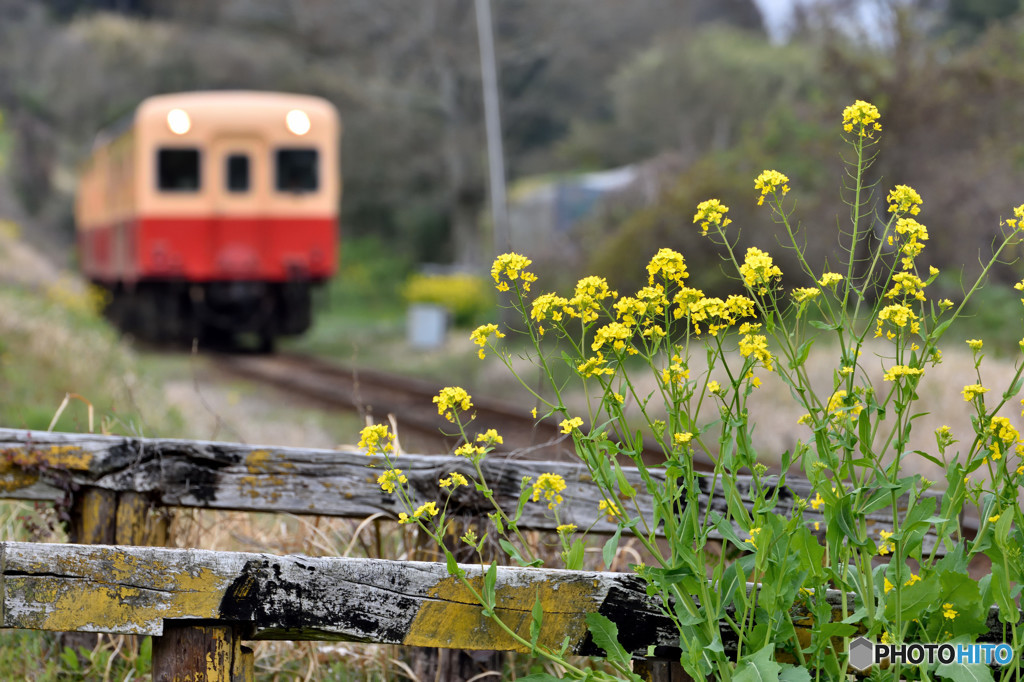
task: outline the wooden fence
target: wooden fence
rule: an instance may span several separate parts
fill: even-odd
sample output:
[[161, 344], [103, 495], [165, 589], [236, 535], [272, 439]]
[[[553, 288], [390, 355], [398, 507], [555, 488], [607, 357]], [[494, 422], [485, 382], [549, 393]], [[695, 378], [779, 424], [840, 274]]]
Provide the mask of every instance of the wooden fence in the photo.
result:
[[[245, 639], [321, 639], [484, 650], [516, 650], [515, 643], [492, 626], [471, 597], [440, 564], [345, 558], [318, 558], [136, 546], [165, 544], [166, 529], [150, 511], [164, 507], [189, 507], [363, 518], [380, 512], [397, 518], [397, 500], [379, 489], [375, 459], [359, 453], [164, 439], [143, 439], [0, 429], [0, 497], [52, 501], [70, 512], [71, 544], [0, 543], [0, 627], [154, 635], [154, 680], [252, 680], [252, 657], [241, 643]], [[618, 624], [628, 650], [642, 652], [654, 645], [658, 659], [672, 658], [679, 637], [634, 575], [501, 567], [498, 573], [499, 606], [528, 634], [534, 600], [539, 593], [545, 612], [541, 641], [560, 645], [567, 636], [572, 653], [600, 655], [586, 632], [585, 615], [596, 610]], [[482, 465], [496, 499], [505, 509], [517, 503], [522, 477], [558, 472], [567, 483], [559, 521], [610, 533], [616, 529], [596, 510], [601, 496], [585, 468], [577, 464], [529, 461], [491, 454]], [[438, 479], [453, 471], [472, 474], [469, 462], [462, 457], [403, 455], [398, 459], [416, 504], [438, 499]], [[451, 502], [461, 515], [473, 517], [491, 510], [475, 491], [462, 488]], [[552, 532], [555, 526], [545, 504], [528, 504], [519, 527]], [[779, 496], [781, 513], [788, 512], [796, 497], [810, 497], [807, 482], [789, 479]], [[701, 478], [701, 507], [725, 510], [724, 495]], [[644, 490], [637, 471], [624, 471], [637, 490]], [[890, 528], [881, 514], [871, 520], [874, 530]], [[641, 509], [651, 501], [641, 494], [636, 500]], [[820, 520], [810, 508], [804, 513], [809, 521]], [[664, 669], [654, 677], [669, 680]]]

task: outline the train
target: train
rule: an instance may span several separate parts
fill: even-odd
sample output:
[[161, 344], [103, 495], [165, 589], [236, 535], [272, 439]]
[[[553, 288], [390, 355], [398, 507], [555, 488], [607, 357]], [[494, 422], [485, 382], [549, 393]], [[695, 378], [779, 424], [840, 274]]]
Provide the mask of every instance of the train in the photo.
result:
[[230, 343], [253, 338], [261, 350], [272, 350], [278, 337], [302, 334], [312, 325], [314, 291], [337, 272], [341, 186], [340, 152], [341, 122], [336, 108], [327, 100], [309, 95], [252, 91], [204, 91], [156, 95], [144, 100], [123, 120], [100, 132], [79, 176], [75, 205], [77, 251], [82, 275], [105, 292], [108, 316], [124, 330], [146, 340]]

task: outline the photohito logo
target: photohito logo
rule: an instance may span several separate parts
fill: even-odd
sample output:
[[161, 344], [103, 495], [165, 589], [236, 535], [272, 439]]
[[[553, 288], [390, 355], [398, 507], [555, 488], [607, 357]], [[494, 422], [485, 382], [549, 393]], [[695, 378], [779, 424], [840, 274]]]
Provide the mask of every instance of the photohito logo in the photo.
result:
[[1005, 643], [993, 644], [957, 644], [951, 643], [931, 644], [923, 643], [885, 644], [875, 643], [863, 637], [859, 637], [849, 643], [849, 664], [860, 671], [887, 660], [891, 663], [901, 663], [916, 665], [924, 663], [1006, 665], [1013, 660], [1013, 651], [1010, 645]]

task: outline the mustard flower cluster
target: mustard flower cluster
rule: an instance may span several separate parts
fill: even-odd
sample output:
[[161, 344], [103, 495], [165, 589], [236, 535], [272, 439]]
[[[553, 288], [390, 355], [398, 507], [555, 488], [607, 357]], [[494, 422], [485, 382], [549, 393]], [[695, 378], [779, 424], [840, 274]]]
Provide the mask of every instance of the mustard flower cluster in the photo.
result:
[[671, 358], [671, 362], [667, 368], [662, 371], [662, 382], [666, 387], [677, 386], [681, 385], [690, 375], [690, 371], [683, 363], [682, 359], [679, 355], [675, 355]]
[[927, 228], [913, 218], [901, 218], [896, 221], [895, 232], [905, 238], [900, 248], [904, 256], [901, 262], [903, 268], [910, 271], [913, 267], [913, 261], [923, 250], [925, 241], [929, 239]]
[[[917, 315], [909, 306], [902, 304], [893, 304], [885, 307], [879, 312], [875, 336], [878, 337], [882, 336], [884, 323], [888, 322], [900, 330], [906, 330], [909, 326], [909, 331], [914, 334], [920, 333], [920, 323]], [[886, 332], [887, 338], [891, 339], [895, 337], [896, 333], [891, 329]]]
[[978, 396], [989, 391], [990, 390], [979, 384], [965, 385], [962, 390], [962, 394], [965, 401], [969, 402], [973, 400]]
[[926, 285], [919, 277], [910, 272], [905, 271], [897, 273], [893, 276], [893, 283], [891, 288], [885, 293], [885, 297], [890, 298], [895, 298], [899, 297], [904, 299], [911, 298], [920, 301], [926, 301], [923, 291]]
[[597, 354], [584, 362], [577, 365], [576, 369], [582, 378], [590, 378], [595, 376], [608, 375], [615, 375], [615, 369], [608, 366], [606, 360], [600, 351]]
[[685, 310], [677, 308], [677, 316], [686, 315], [693, 324], [695, 333], [700, 335], [701, 331], [700, 323], [705, 322], [708, 326], [708, 333], [715, 337], [719, 331], [734, 326], [742, 317], [753, 317], [755, 310], [755, 303], [745, 296], [731, 295], [724, 301], [718, 297], [702, 298], [689, 304]]
[[972, 351], [973, 353], [977, 353], [982, 349], [983, 345], [983, 341], [978, 339], [967, 339], [966, 343]]
[[922, 376], [925, 370], [921, 368], [914, 368], [904, 365], [895, 365], [886, 372], [883, 377], [883, 381], [896, 381], [899, 377], [914, 376]]
[[567, 313], [574, 317], [578, 317], [584, 323], [595, 321], [598, 317], [602, 310], [602, 302], [609, 298], [613, 298], [618, 294], [610, 289], [607, 282], [604, 278], [596, 276], [588, 276], [579, 280], [576, 285], [574, 295], [569, 301], [569, 305], [566, 309]]
[[581, 428], [583, 426], [583, 422], [582, 418], [576, 417], [563, 420], [560, 424], [561, 433], [565, 434], [569, 434], [575, 429]]
[[784, 195], [789, 192], [789, 178], [780, 172], [775, 170], [766, 170], [756, 177], [754, 186], [760, 193], [758, 200], [758, 206], [763, 205], [764, 198], [768, 195], [774, 195], [780, 191]]
[[478, 356], [481, 359], [485, 359], [485, 354], [484, 348], [487, 344], [489, 339], [493, 334], [497, 338], [504, 338], [505, 336], [499, 329], [497, 324], [490, 324], [482, 325], [478, 327], [472, 332], [470, 337], [474, 344], [479, 345]]
[[647, 266], [649, 277], [649, 284], [653, 285], [656, 276], [660, 274], [665, 280], [679, 284], [689, 276], [682, 254], [668, 248], [661, 248], [650, 261]]
[[1015, 446], [1019, 455], [1024, 450], [1024, 446], [1021, 442], [1020, 434], [1007, 417], [995, 416], [990, 421], [988, 430], [993, 439], [989, 446], [992, 459], [997, 460], [1001, 459], [1003, 455], [1009, 452], [1010, 448]]
[[825, 272], [818, 281], [819, 286], [824, 287], [833, 287], [845, 278], [842, 274], [831, 272]]
[[864, 405], [855, 397], [848, 397], [848, 392], [845, 390], [839, 390], [834, 392], [829, 401], [826, 411], [833, 416], [840, 416], [846, 413], [851, 420], [855, 420], [864, 409]]
[[404, 484], [408, 482], [408, 478], [403, 473], [401, 469], [389, 469], [378, 476], [377, 481], [384, 492], [390, 493], [394, 493], [397, 484]]
[[503, 444], [503, 437], [499, 435], [495, 429], [491, 428], [477, 435], [476, 440], [478, 443], [482, 443], [486, 446], [492, 447]]
[[361, 448], [365, 448], [367, 456], [378, 454], [390, 453], [394, 451], [393, 444], [394, 434], [390, 433], [388, 425], [382, 424], [378, 424], [365, 427], [360, 431], [360, 439], [357, 446]]
[[906, 185], [898, 185], [887, 195], [888, 211], [901, 216], [910, 215], [916, 215], [920, 213], [920, 207], [923, 202], [918, 192], [912, 188]]
[[814, 300], [821, 294], [821, 290], [814, 287], [799, 287], [792, 290], [791, 294], [794, 300], [798, 304]]
[[561, 475], [549, 473], [542, 473], [533, 485], [533, 491], [532, 500], [537, 503], [542, 495], [548, 503], [548, 508], [553, 509], [564, 501], [560, 493], [566, 488], [566, 484]]
[[895, 546], [890, 538], [895, 534], [892, 532], [880, 529], [879, 534], [882, 542], [878, 546], [878, 554], [883, 556], [895, 551]]
[[851, 105], [846, 107], [843, 112], [843, 129], [848, 133], [856, 131], [860, 137], [873, 137], [873, 133], [881, 130], [881, 126], [878, 121], [880, 114], [876, 106], [862, 100], [857, 100]]
[[533, 262], [521, 254], [507, 253], [498, 257], [492, 265], [491, 274], [499, 291], [508, 291], [510, 283], [519, 280], [523, 283], [523, 291], [529, 291], [531, 283], [537, 280], [536, 275], [525, 270]]
[[746, 358], [752, 355], [770, 372], [773, 368], [773, 357], [767, 346], [767, 338], [763, 335], [752, 334], [748, 333], [739, 340], [739, 349], [742, 356]]
[[770, 255], [755, 247], [749, 247], [746, 252], [744, 262], [740, 267], [740, 273], [748, 287], [756, 291], [760, 295], [766, 295], [773, 280], [781, 278], [783, 272], [774, 263]]
[[709, 199], [698, 204], [697, 211], [693, 220], [694, 224], [699, 224], [702, 231], [702, 235], [707, 235], [709, 227], [713, 225], [721, 229], [729, 225], [732, 221], [724, 215], [730, 210], [717, 199]]
[[439, 487], [446, 489], [450, 488], [453, 489], [460, 486], [464, 486], [468, 485], [468, 481], [465, 476], [458, 472], [450, 472], [447, 478], [444, 478], [439, 481]]
[[455, 411], [468, 411], [472, 406], [471, 398], [467, 392], [462, 387], [444, 387], [437, 396], [433, 397], [433, 402], [438, 406], [438, 414], [445, 417], [449, 422], [455, 422]]
[[[595, 332], [595, 336], [591, 347], [593, 351], [597, 351], [606, 345], [611, 345], [615, 351], [621, 351], [626, 350], [627, 341], [631, 339], [633, 332], [629, 327], [619, 322], [612, 322], [600, 328]], [[631, 347], [626, 351], [635, 354], [636, 350]]]
[[608, 520], [614, 522], [617, 517], [621, 516], [621, 510], [616, 502], [608, 500], [600, 500], [598, 504], [598, 510], [606, 514]]

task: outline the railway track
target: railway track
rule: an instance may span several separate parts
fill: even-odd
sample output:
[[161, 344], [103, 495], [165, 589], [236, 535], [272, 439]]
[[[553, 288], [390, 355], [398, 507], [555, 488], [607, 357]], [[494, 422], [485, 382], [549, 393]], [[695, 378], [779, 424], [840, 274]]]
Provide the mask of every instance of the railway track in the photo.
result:
[[[279, 390], [313, 401], [327, 408], [351, 411], [370, 417], [376, 422], [394, 421], [402, 445], [407, 451], [415, 448], [425, 452], [450, 452], [458, 445], [453, 426], [439, 415], [432, 399], [443, 387], [439, 384], [374, 370], [347, 367], [319, 358], [299, 354], [281, 353], [274, 355], [250, 355], [224, 354], [216, 356], [216, 367], [221, 372], [271, 386]], [[502, 450], [531, 459], [566, 461], [574, 458], [571, 439], [560, 431], [557, 419], [534, 419], [523, 407], [497, 400], [474, 396], [472, 413], [476, 416], [468, 430], [471, 435], [493, 427], [503, 436]], [[644, 450], [645, 461], [656, 465], [664, 460], [664, 455], [652, 442]], [[702, 458], [697, 468], [710, 470], [711, 462]]]

